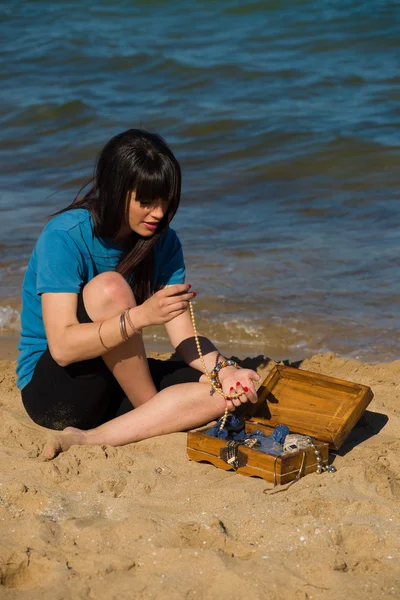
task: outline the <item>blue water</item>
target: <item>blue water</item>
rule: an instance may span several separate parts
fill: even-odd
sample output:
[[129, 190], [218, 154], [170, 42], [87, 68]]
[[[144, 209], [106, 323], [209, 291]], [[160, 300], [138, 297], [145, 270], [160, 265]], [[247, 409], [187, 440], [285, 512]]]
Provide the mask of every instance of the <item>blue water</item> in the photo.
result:
[[[183, 166], [184, 180], [182, 206], [173, 223], [183, 242], [190, 281], [198, 293], [196, 312], [201, 330], [222, 346], [240, 355], [264, 353], [275, 358], [300, 358], [323, 350], [376, 362], [400, 358], [400, 231], [399, 227], [400, 11], [399, 2], [258, 1], [245, 3], [228, 0], [187, 3], [104, 1], [9, 1], [1, 5], [2, 38], [1, 101], [0, 248], [0, 327], [17, 330], [21, 282], [32, 247], [48, 215], [67, 204], [92, 172], [96, 154], [113, 134], [136, 125], [163, 134]], [[161, 329], [148, 334], [148, 341], [162, 346], [167, 341]]]

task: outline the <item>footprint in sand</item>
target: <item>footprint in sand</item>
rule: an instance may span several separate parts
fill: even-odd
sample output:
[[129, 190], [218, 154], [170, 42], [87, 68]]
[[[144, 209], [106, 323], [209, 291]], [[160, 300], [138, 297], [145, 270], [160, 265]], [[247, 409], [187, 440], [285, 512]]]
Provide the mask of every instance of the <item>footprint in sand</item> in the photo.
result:
[[46, 586], [50, 577], [52, 568], [49, 560], [43, 557], [35, 557], [31, 549], [29, 547], [24, 551], [15, 552], [7, 556], [0, 556], [0, 597], [1, 595], [1, 588], [28, 589], [33, 589]]

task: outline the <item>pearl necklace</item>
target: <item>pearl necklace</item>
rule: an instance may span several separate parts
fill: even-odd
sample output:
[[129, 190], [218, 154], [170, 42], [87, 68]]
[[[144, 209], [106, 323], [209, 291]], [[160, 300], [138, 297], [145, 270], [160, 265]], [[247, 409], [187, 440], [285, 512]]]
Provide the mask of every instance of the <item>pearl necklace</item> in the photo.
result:
[[[190, 313], [194, 334], [196, 346], [203, 369], [206, 376], [210, 384], [212, 390], [219, 393], [223, 396], [226, 401], [238, 398], [243, 394], [241, 393], [237, 393], [226, 395], [221, 388], [218, 388], [215, 384], [206, 366], [198, 337], [198, 333], [195, 321], [193, 305], [191, 301], [189, 301], [189, 307]], [[221, 431], [224, 427], [229, 414], [228, 408], [226, 406], [224, 414], [221, 422], [220, 429]]]

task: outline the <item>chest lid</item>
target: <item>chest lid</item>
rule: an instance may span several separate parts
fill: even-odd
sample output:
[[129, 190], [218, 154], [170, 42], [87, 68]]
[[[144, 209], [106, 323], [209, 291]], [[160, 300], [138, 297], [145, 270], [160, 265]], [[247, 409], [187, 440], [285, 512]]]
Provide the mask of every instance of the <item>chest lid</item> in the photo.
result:
[[262, 383], [258, 391], [258, 402], [247, 406], [246, 418], [250, 421], [273, 427], [279, 424], [284, 424], [288, 426], [291, 432], [311, 436], [321, 441], [327, 442], [333, 449], [338, 449], [358, 420], [373, 397], [372, 390], [367, 386], [338, 379], [289, 367], [279, 365], [274, 368]]

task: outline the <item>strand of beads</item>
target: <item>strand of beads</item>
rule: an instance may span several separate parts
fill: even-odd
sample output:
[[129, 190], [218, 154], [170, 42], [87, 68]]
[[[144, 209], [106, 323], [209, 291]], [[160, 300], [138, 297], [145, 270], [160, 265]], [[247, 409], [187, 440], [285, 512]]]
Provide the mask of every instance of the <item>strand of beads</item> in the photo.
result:
[[311, 446], [314, 450], [316, 456], [317, 464], [317, 468], [316, 473], [319, 474], [323, 473], [324, 471], [332, 473], [336, 472], [336, 467], [332, 465], [323, 465], [323, 461], [319, 450], [316, 445], [314, 440], [310, 437], [307, 438], [307, 439]]
[[[197, 329], [195, 321], [194, 312], [193, 306], [191, 301], [189, 301], [189, 307], [190, 313], [194, 334], [196, 346], [199, 356], [201, 362], [203, 367], [204, 373], [209, 381], [212, 390], [219, 393], [223, 396], [225, 400], [231, 400], [240, 397], [241, 393], [237, 393], [225, 395], [221, 388], [217, 386], [214, 380], [208, 370], [206, 366], [199, 342]], [[226, 406], [224, 414], [221, 421], [220, 430], [224, 428], [229, 412]]]

